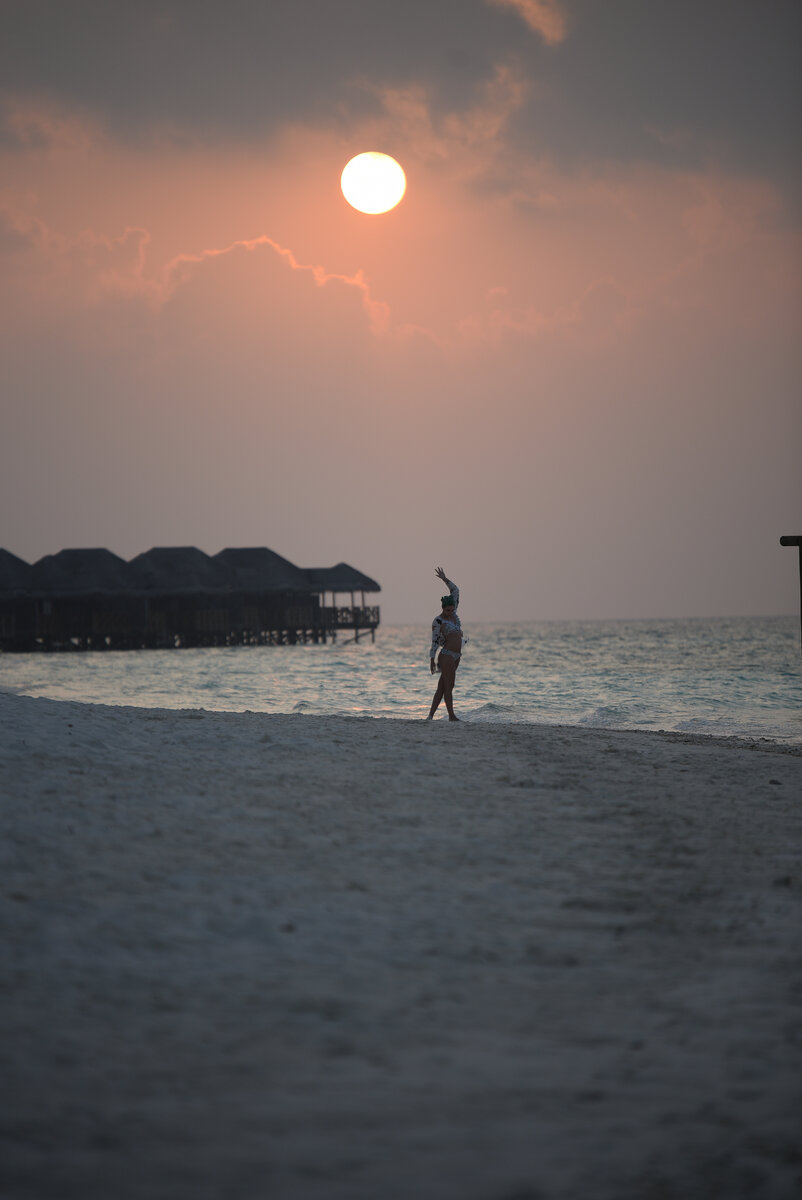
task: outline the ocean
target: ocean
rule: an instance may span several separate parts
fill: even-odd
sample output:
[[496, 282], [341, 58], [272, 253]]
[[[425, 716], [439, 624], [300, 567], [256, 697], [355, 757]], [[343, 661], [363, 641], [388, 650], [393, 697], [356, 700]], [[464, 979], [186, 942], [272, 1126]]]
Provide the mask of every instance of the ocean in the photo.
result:
[[[798, 617], [666, 620], [637, 620], [503, 624], [464, 623], [469, 638], [457, 676], [454, 708], [465, 721], [562, 724], [617, 729], [662, 730], [802, 742], [802, 660]], [[337, 644], [57, 654], [0, 654], [0, 688], [21, 694], [104, 704], [234, 711], [356, 715], [362, 717], [419, 718], [427, 715], [435, 684], [428, 667], [429, 630], [427, 626], [381, 626], [374, 642], [338, 640]]]

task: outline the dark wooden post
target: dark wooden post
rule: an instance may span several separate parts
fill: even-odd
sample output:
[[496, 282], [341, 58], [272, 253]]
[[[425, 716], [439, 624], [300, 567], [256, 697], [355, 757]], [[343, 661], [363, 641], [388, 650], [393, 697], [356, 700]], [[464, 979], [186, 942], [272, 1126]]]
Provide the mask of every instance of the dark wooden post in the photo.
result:
[[798, 547], [799, 555], [800, 591], [800, 619], [801, 641], [801, 649], [802, 647], [802, 535], [798, 536], [789, 536], [780, 537], [780, 542], [781, 546], [794, 546]]

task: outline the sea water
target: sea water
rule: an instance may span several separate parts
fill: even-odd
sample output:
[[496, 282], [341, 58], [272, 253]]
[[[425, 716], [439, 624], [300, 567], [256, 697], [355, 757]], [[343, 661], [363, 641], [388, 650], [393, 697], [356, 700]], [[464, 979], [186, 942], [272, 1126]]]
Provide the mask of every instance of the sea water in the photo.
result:
[[[563, 724], [622, 729], [668, 730], [802, 742], [802, 659], [797, 618], [768, 618], [464, 624], [469, 638], [457, 675], [454, 705], [466, 721]], [[429, 669], [430, 632], [427, 626], [381, 626], [374, 644], [366, 634], [357, 642], [342, 633], [336, 643], [153, 651], [0, 654], [0, 688], [22, 694], [116, 705], [237, 711], [355, 715], [365, 717], [416, 718], [426, 716], [436, 682]]]

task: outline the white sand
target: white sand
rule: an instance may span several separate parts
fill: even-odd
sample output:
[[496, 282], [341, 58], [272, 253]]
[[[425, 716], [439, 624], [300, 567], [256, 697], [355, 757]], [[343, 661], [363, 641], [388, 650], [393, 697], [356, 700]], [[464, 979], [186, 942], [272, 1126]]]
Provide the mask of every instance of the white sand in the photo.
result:
[[660, 1200], [797, 1197], [800, 1183], [800, 749], [679, 736], [570, 729], [104, 708], [0, 695], [4, 947], [0, 1192], [5, 1200], [535, 1200]]

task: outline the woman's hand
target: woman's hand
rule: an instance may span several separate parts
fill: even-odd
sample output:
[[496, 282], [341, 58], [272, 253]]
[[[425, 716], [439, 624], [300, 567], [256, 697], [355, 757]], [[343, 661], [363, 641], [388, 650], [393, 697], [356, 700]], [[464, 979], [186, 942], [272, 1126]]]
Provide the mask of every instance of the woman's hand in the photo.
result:
[[436, 669], [435, 664], [435, 660], [430, 658], [430, 662], [431, 674], [434, 674]]
[[438, 567], [436, 570], [436, 574], [443, 582], [448, 583], [449, 581], [442, 567]]

